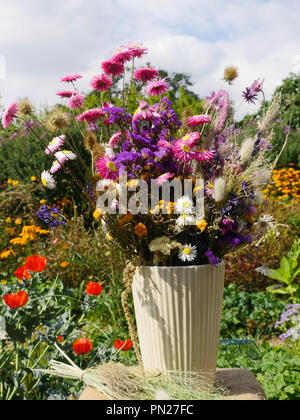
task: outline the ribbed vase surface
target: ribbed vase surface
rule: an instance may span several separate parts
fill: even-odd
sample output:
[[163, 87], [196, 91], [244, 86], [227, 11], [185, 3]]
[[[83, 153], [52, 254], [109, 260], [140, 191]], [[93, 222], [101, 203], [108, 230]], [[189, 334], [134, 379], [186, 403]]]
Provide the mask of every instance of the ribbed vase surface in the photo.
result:
[[141, 353], [145, 369], [150, 370], [158, 370], [164, 372], [170, 370], [179, 370], [187, 372], [199, 372], [213, 379], [215, 375], [217, 359], [224, 286], [225, 266], [224, 261], [216, 268], [210, 265], [183, 267], [139, 267], [135, 274], [133, 285], [133, 295]]

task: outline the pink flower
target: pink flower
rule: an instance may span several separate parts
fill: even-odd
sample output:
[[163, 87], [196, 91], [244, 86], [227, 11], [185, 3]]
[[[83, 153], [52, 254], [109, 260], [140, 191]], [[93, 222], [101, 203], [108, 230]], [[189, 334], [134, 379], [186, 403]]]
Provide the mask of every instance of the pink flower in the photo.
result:
[[78, 79], [82, 78], [82, 76], [80, 74], [76, 73], [74, 74], [70, 74], [66, 76], [59, 81], [64, 82], [68, 82], [68, 83], [76, 81]]
[[88, 123], [92, 123], [98, 120], [102, 117], [105, 116], [104, 112], [99, 109], [93, 109], [86, 111], [78, 116], [77, 115], [77, 120], [80, 121], [84, 121]]
[[215, 156], [216, 152], [214, 151], [206, 151], [202, 150], [197, 152], [196, 151], [195, 158], [198, 162], [208, 161], [212, 160]]
[[118, 50], [116, 50], [112, 58], [113, 61], [116, 61], [120, 63], [124, 63], [125, 61], [129, 61], [133, 58], [133, 54], [131, 50], [128, 47], [124, 46], [126, 47], [122, 47]]
[[158, 96], [164, 93], [168, 90], [169, 86], [165, 78], [161, 79], [156, 79], [153, 81], [148, 82], [146, 86], [146, 93], [151, 96]]
[[94, 89], [100, 92], [103, 91], [107, 91], [113, 83], [112, 79], [109, 77], [103, 74], [102, 76], [98, 75], [93, 78], [90, 84], [92, 87]]
[[200, 139], [200, 134], [197, 132], [193, 132], [186, 134], [182, 139], [181, 137], [181, 141], [185, 143], [186, 141], [192, 148]]
[[66, 139], [65, 135], [61, 135], [61, 136], [55, 138], [50, 142], [45, 151], [46, 154], [49, 155], [52, 153], [54, 153], [65, 143], [65, 139]]
[[75, 92], [67, 90], [61, 90], [63, 91], [59, 91], [58, 90], [57, 95], [63, 98], [71, 98]]
[[132, 55], [132, 58], [140, 58], [144, 55], [148, 53], [148, 49], [143, 47], [143, 45], [142, 44], [138, 45], [129, 45], [124, 48], [128, 48]]
[[188, 162], [194, 159], [195, 157], [195, 152], [192, 150], [194, 146], [193, 142], [189, 140], [184, 141], [183, 139], [179, 139], [173, 146], [173, 152], [176, 159], [183, 162]]
[[76, 94], [67, 101], [67, 105], [70, 109], [74, 110], [80, 108], [84, 105], [85, 101], [85, 96], [80, 94]]
[[175, 174], [171, 173], [167, 173], [162, 175], [156, 179], [156, 185], [160, 185], [164, 183], [170, 179], [174, 178]]
[[50, 173], [53, 174], [55, 173], [62, 168], [63, 164], [64, 163], [62, 163], [57, 160], [55, 161], [54, 161], [50, 170]]
[[122, 137], [122, 133], [120, 132], [118, 132], [114, 134], [111, 138], [109, 142], [109, 146], [113, 148], [117, 146], [120, 142]]
[[105, 179], [114, 180], [114, 181], [118, 179], [119, 175], [118, 170], [115, 164], [109, 159], [105, 157], [101, 157], [97, 160], [96, 165], [96, 167], [98, 172], [104, 180]]
[[133, 121], [139, 120], [140, 119], [146, 121], [154, 121], [160, 118], [160, 114], [156, 112], [156, 108], [154, 106], [150, 106], [146, 101], [141, 100], [138, 108], [133, 117]]
[[17, 103], [14, 102], [7, 108], [2, 117], [2, 124], [5, 129], [8, 128], [15, 118], [18, 111], [18, 107]]
[[152, 68], [142, 68], [137, 70], [136, 70], [134, 74], [134, 78], [143, 82], [144, 83], [145, 83], [152, 80], [156, 77], [159, 76], [159, 72], [156, 70]]
[[172, 145], [168, 142], [165, 140], [159, 140], [157, 144], [160, 148], [161, 147], [168, 149], [172, 149]]
[[121, 74], [124, 72], [124, 68], [122, 64], [116, 61], [110, 60], [102, 63], [102, 68], [104, 72], [108, 75], [116, 76]]
[[191, 117], [188, 118], [186, 123], [188, 127], [193, 127], [201, 125], [206, 123], [210, 123], [212, 120], [210, 116], [208, 115], [199, 115]]

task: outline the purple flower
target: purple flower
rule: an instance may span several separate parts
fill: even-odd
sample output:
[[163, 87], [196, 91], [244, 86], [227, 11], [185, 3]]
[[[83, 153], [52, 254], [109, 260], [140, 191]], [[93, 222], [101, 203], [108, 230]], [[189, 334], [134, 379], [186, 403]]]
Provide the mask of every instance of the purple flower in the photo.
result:
[[255, 81], [254, 82], [250, 88], [245, 88], [247, 89], [243, 92], [243, 96], [246, 101], [246, 102], [255, 104], [255, 102], [257, 99], [258, 93], [262, 91], [263, 86], [264, 82], [264, 80], [263, 78]]
[[205, 253], [205, 254], [208, 258], [210, 263], [211, 264], [215, 267], [222, 262], [219, 258], [214, 256], [213, 252], [210, 250]]
[[41, 220], [45, 223], [50, 225], [53, 229], [61, 225], [66, 225], [67, 223], [65, 217], [60, 213], [59, 209], [54, 206], [50, 209], [45, 205], [41, 207], [37, 213], [38, 218]]

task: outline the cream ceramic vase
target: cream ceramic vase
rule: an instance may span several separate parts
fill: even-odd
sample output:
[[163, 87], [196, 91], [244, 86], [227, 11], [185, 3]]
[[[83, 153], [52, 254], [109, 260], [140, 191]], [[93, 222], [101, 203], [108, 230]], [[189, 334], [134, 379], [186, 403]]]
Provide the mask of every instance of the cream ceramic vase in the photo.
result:
[[186, 372], [197, 372], [207, 377], [210, 384], [214, 382], [217, 360], [225, 274], [225, 263], [223, 262], [216, 268], [211, 265], [181, 267], [139, 267], [136, 271], [133, 284], [133, 294], [138, 333], [141, 353], [145, 369], [165, 372], [169, 370], [178, 370]]

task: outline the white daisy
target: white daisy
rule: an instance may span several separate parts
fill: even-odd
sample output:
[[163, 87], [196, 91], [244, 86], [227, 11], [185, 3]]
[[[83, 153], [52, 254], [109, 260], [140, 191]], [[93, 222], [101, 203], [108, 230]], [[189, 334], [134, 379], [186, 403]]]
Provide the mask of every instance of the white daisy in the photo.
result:
[[184, 228], [182, 227], [194, 225], [196, 224], [196, 219], [192, 215], [186, 214], [182, 214], [176, 221], [176, 225], [177, 229]]
[[77, 158], [76, 153], [75, 155], [72, 151], [66, 150], [62, 150], [64, 151], [60, 151], [56, 153], [55, 152], [55, 157], [59, 163], [63, 164], [68, 160], [74, 160]]
[[184, 196], [178, 200], [177, 201], [175, 205], [175, 210], [176, 214], [194, 214], [194, 208], [192, 200], [187, 196]]
[[259, 223], [260, 228], [264, 230], [270, 229], [274, 229], [276, 226], [275, 220], [273, 216], [271, 215], [265, 215], [259, 219], [257, 223], [258, 225]]
[[266, 276], [268, 276], [270, 273], [270, 269], [265, 263], [264, 265], [255, 269], [255, 271]]
[[184, 245], [182, 250], [179, 254], [179, 259], [183, 262], [190, 262], [194, 261], [197, 256], [197, 248], [191, 244], [187, 245]]
[[44, 186], [48, 188], [54, 190], [56, 186], [56, 182], [53, 176], [47, 171], [43, 171], [41, 175], [41, 180]]

